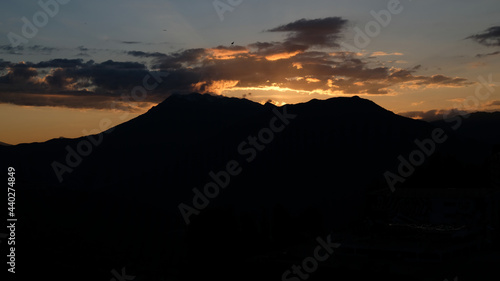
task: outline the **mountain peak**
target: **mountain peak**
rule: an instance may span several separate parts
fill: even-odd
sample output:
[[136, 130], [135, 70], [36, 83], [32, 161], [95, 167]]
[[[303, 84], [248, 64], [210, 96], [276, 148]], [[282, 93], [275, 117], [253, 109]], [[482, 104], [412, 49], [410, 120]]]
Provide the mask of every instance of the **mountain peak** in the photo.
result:
[[[166, 104], [170, 104], [178, 102], [190, 102], [188, 103], [197, 102], [218, 102], [239, 101], [251, 104], [261, 105], [261, 104], [247, 99], [243, 99], [235, 97], [228, 97], [219, 95], [211, 94], [203, 94], [195, 92], [186, 94], [176, 93], [177, 94], [172, 94], [163, 101], [158, 105]], [[347, 106], [352, 107], [360, 106], [361, 107], [372, 107], [372, 109], [381, 110], [387, 111], [372, 101], [367, 99], [362, 98], [358, 96], [354, 96], [350, 97], [334, 97], [326, 99], [327, 100], [312, 99], [309, 101], [295, 104], [295, 105], [308, 104], [316, 104], [331, 105], [335, 104]], [[274, 106], [273, 104], [269, 102], [265, 104]]]
[[333, 111], [337, 114], [347, 114], [351, 113], [358, 114], [394, 114], [370, 100], [362, 98], [358, 96], [353, 96], [351, 97], [334, 97], [324, 100], [314, 99], [302, 104], [310, 107], [315, 110]]
[[155, 106], [149, 111], [153, 112], [157, 111], [176, 110], [180, 110], [183, 108], [190, 108], [194, 110], [198, 107], [198, 109], [210, 107], [218, 107], [235, 106], [237, 105], [252, 108], [259, 107], [263, 106], [261, 104], [245, 99], [238, 98], [234, 97], [227, 97], [218, 95], [210, 94], [202, 94], [195, 92], [187, 94], [172, 94], [163, 101], [156, 106]]

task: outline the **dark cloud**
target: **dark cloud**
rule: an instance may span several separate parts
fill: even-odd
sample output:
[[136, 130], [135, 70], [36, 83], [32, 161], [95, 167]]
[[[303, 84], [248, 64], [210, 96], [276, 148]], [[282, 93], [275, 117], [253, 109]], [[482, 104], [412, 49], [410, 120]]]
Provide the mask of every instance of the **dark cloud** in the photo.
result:
[[104, 62], [99, 64], [95, 64], [94, 68], [103, 69], [130, 69], [137, 70], [135, 69], [145, 70], [146, 66], [143, 64], [136, 62], [117, 62], [110, 60]]
[[477, 34], [467, 37], [467, 39], [472, 39], [483, 45], [488, 46], [500, 46], [500, 26], [494, 26], [489, 28], [481, 33]]
[[7, 67], [8, 72], [4, 75], [0, 76], [0, 102], [3, 102], [2, 96], [8, 93], [37, 92], [41, 91], [45, 91], [45, 88], [39, 84], [38, 71], [34, 68], [27, 64], [21, 63], [16, 64], [12, 64]]
[[87, 53], [90, 49], [83, 46], [79, 46], [75, 49], [80, 52], [76, 54], [75, 57], [92, 57]]
[[0, 59], [0, 70], [2, 70], [11, 65], [11, 62], [7, 61], [5, 61], [2, 59]]
[[256, 49], [259, 54], [264, 56], [269, 55], [285, 53], [305, 52], [308, 48], [309, 50], [309, 46], [290, 42], [286, 41], [286, 42], [263, 43], [259, 42], [249, 45], [250, 48]]
[[24, 51], [24, 46], [20, 45], [16, 47], [11, 46], [13, 45], [8, 44], [6, 45], [0, 45], [0, 51], [2, 51], [1, 53], [11, 54], [18, 55], [22, 54], [22, 51]]
[[73, 83], [77, 83], [79, 81], [91, 81], [93, 86], [104, 91], [130, 91], [134, 86], [142, 85], [142, 81], [145, 76], [148, 75], [148, 70], [144, 64], [133, 62], [117, 62], [110, 60], [100, 63], [90, 63], [82, 67], [72, 68], [66, 68], [61, 70], [63, 73], [58, 74], [65, 77]]
[[28, 53], [31, 54], [37, 54], [48, 55], [52, 54], [52, 52], [60, 50], [60, 48], [50, 47], [38, 45], [26, 46], [19, 45], [21, 46], [14, 47], [11, 45], [0, 45], [0, 51], [3, 51], [3, 53], [10, 54], [20, 55]]
[[89, 49], [83, 46], [79, 46], [78, 45], [77, 50], [84, 52], [89, 50]]
[[479, 58], [483, 57], [492, 56], [500, 54], [500, 51], [495, 51], [495, 52], [483, 54], [478, 54], [475, 56]]
[[22, 93], [2, 93], [0, 96], [2, 103], [8, 103], [26, 106], [46, 106], [61, 107], [85, 109], [91, 108], [96, 109], [114, 109], [130, 111], [135, 111], [148, 105], [145, 103], [134, 103], [126, 102], [109, 95], [100, 95], [92, 92], [82, 91], [78, 92], [66, 92], [63, 94], [59, 93], [48, 95], [38, 95]]
[[125, 44], [140, 44], [143, 42], [135, 41], [119, 41], [120, 43]]
[[474, 84], [474, 82], [470, 82], [464, 78], [455, 78], [446, 76], [439, 74], [429, 76], [413, 75], [420, 67], [415, 68], [415, 67], [410, 70], [401, 69], [395, 71], [389, 75], [389, 80], [393, 83], [404, 83], [409, 82], [415, 85], [420, 86], [433, 86], [440, 87], [438, 86], [449, 87], [458, 87], [470, 85]]
[[182, 68], [184, 64], [193, 64], [204, 58], [208, 53], [206, 49], [200, 48], [190, 49], [170, 54], [165, 57], [158, 60], [155, 68], [169, 69], [173, 69]]
[[89, 54], [81, 52], [81, 53], [76, 54], [75, 57], [91, 57]]
[[303, 19], [268, 30], [270, 32], [289, 32], [286, 42], [294, 44], [309, 46], [336, 47], [340, 46], [336, 42], [340, 37], [339, 35], [347, 23], [348, 21], [339, 17], [327, 17], [329, 18], [307, 20], [309, 19]]
[[128, 51], [127, 54], [135, 57], [148, 58], [155, 58], [166, 57], [167, 55], [162, 53], [156, 52], [152, 52], [134, 51]]
[[[117, 101], [121, 95], [131, 96], [133, 87], [144, 85], [144, 79], [155, 75], [155, 71], [150, 71], [142, 64], [134, 62], [117, 62], [109, 60], [101, 63], [90, 61], [84, 62], [80, 59], [58, 59], [37, 63], [27, 63], [9, 64], [6, 68], [8, 73], [0, 77], [0, 102], [21, 105], [54, 106], [63, 106], [77, 108], [110, 108], [112, 101]], [[145, 102], [158, 102], [164, 99], [162, 93], [166, 93], [164, 88], [159, 87], [151, 91]], [[126, 110], [137, 109], [138, 104], [130, 104], [123, 101], [116, 107]], [[50, 72], [43, 76], [41, 69], [51, 68]], [[147, 83], [154, 84], [155, 80], [150, 77]]]
[[59, 48], [50, 47], [38, 45], [36, 45], [28, 47], [28, 49], [36, 53], [40, 54], [44, 54], [48, 55], [52, 54], [52, 52], [60, 50]]
[[[38, 68], [69, 68], [76, 67], [84, 65], [83, 59], [55, 59], [48, 61], [44, 61], [36, 64], [32, 64], [33, 67]], [[90, 65], [93, 61], [89, 61]]]
[[446, 85], [450, 86], [457, 85], [470, 85], [474, 83], [472, 82], [467, 82], [467, 79], [463, 78], [453, 78], [438, 74], [439, 75], [434, 75], [429, 77], [425, 77], [421, 76], [420, 82], [417, 82], [417, 85]]
[[45, 83], [51, 88], [60, 89], [64, 89], [69, 86], [73, 81], [74, 83], [74, 79], [68, 79], [65, 69], [59, 68], [54, 70], [51, 74], [46, 76], [45, 79]]
[[24, 50], [24, 47], [21, 45], [17, 47], [13, 47], [12, 45], [8, 44], [4, 45], [0, 45], [0, 50], [8, 51], [13, 50]]
[[38, 75], [38, 74], [37, 70], [29, 66], [30, 65], [20, 63], [20, 64], [11, 65], [9, 68], [10, 70], [8, 74], [4, 77], [9, 81], [14, 82], [25, 82], [30, 80]]
[[231, 47], [225, 46], [218, 46], [214, 48], [211, 49], [216, 50], [235, 51], [243, 51], [247, 50], [247, 48], [243, 46], [233, 45], [235, 46], [229, 46]]
[[249, 45], [250, 47], [258, 49], [259, 51], [261, 50], [270, 48], [276, 45], [276, 44], [280, 44], [277, 42], [273, 43], [267, 42], [257, 42]]

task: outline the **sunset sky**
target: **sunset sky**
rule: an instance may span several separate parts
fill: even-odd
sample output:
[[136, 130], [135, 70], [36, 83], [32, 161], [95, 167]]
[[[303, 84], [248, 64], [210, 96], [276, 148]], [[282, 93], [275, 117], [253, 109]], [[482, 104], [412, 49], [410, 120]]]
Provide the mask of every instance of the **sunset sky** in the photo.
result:
[[12, 144], [44, 141], [59, 137], [76, 137], [100, 131], [100, 122], [108, 119], [115, 125], [140, 115], [172, 93], [207, 92], [233, 97], [244, 97], [250, 100], [263, 103], [270, 100], [277, 105], [305, 102], [313, 98], [322, 99], [339, 96], [358, 96], [372, 100], [381, 106], [396, 113], [415, 118], [430, 118], [451, 108], [469, 111], [496, 111], [500, 109], [500, 0], [443, 0], [437, 1], [353, 0], [283, 0], [279, 1], [251, 0], [192, 0], [186, 1], [138, 0], [41, 0], [48, 5], [44, 8], [32, 0], [5, 0], [0, 11], [0, 141]]

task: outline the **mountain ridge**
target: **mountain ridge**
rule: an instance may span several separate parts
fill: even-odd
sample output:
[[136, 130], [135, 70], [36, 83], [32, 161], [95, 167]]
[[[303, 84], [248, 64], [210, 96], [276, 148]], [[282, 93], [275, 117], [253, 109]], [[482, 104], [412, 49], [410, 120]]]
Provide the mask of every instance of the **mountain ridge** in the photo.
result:
[[[39, 255], [30, 255], [23, 262], [35, 270], [75, 261], [79, 268], [92, 264], [85, 272], [90, 275], [99, 270], [108, 273], [121, 258], [140, 268], [149, 268], [153, 259], [159, 265], [154, 268], [175, 267], [185, 274], [190, 274], [190, 268], [217, 268], [217, 265], [243, 261], [273, 251], [282, 252], [291, 247], [338, 229], [354, 228], [369, 217], [379, 220], [385, 219], [384, 215], [371, 213], [370, 203], [376, 202], [379, 194], [391, 195], [391, 191], [383, 174], [389, 171], [397, 173], [400, 157], [406, 157], [418, 148], [414, 141], [429, 139], [437, 127], [429, 123], [396, 115], [370, 101], [355, 97], [318, 100], [292, 105], [278, 106], [234, 98], [193, 95], [170, 97], [144, 114], [112, 128], [105, 133], [73, 139], [54, 139], [44, 143], [24, 144], [8, 147], [0, 146], [0, 165], [16, 167], [16, 193], [20, 199], [16, 205], [17, 216], [30, 223], [19, 224], [17, 231], [24, 236], [23, 245]], [[435, 189], [446, 187], [473, 189], [488, 186], [488, 171], [483, 166], [457, 160], [457, 155], [465, 150], [474, 155], [483, 145], [475, 141], [468, 142], [464, 148], [461, 136], [450, 134], [447, 142], [436, 147], [435, 152], [396, 188]], [[242, 170], [212, 197], [201, 199], [206, 187], [215, 182], [214, 176], [226, 171], [230, 162]], [[188, 226], [180, 208], [181, 204], [198, 209], [190, 217]], [[48, 261], [43, 253], [58, 253]], [[148, 257], [146, 262], [135, 262], [137, 257]], [[96, 256], [96, 263], [83, 259]], [[54, 170], [54, 163], [58, 163], [59, 170]]]
[[[37, 159], [47, 159], [51, 154], [54, 160], [63, 163], [66, 151], [64, 148], [69, 145], [75, 147], [90, 137], [98, 138], [103, 135], [103, 141], [95, 147], [88, 158], [92, 158], [99, 151], [115, 151], [119, 148], [128, 150], [133, 154], [133, 147], [142, 146], [149, 153], [153, 153], [154, 149], [165, 151], [175, 150], [176, 146], [186, 148], [192, 146], [199, 147], [212, 145], [210, 138], [220, 138], [220, 142], [238, 144], [251, 132], [263, 128], [272, 116], [273, 109], [282, 110], [286, 107], [289, 111], [297, 113], [302, 132], [294, 133], [310, 139], [318, 134], [328, 134], [329, 128], [336, 128], [338, 135], [345, 138], [357, 134], [376, 134], [375, 139], [383, 137], [398, 140], [401, 146], [401, 132], [406, 131], [404, 148], [409, 150], [418, 134], [424, 137], [430, 136], [430, 131], [434, 128], [433, 124], [400, 116], [379, 106], [372, 101], [356, 97], [343, 97], [320, 100], [313, 99], [307, 102], [279, 107], [271, 104], [264, 105], [244, 99], [222, 97], [193, 93], [186, 95], [173, 95], [144, 114], [114, 127], [108, 133], [71, 139], [56, 139], [41, 143], [20, 145], [18, 150], [15, 145], [9, 150], [27, 154], [38, 154]], [[363, 140], [353, 138], [354, 142], [363, 142]], [[375, 136], [367, 135], [369, 139]], [[292, 122], [292, 127], [296, 125]]]

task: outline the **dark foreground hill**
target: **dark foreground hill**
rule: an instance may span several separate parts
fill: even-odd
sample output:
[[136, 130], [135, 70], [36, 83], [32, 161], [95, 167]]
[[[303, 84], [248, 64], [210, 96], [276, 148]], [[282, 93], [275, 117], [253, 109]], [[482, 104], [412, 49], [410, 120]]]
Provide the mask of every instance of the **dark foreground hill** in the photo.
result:
[[475, 140], [483, 143], [494, 144], [500, 144], [500, 112], [477, 112], [464, 116], [459, 126], [454, 122], [447, 122], [444, 120], [440, 120], [432, 122], [434, 125], [445, 128], [449, 130], [454, 130], [453, 126], [457, 126], [455, 131], [462, 137]]
[[[26, 144], [0, 148], [2, 167], [12, 166], [16, 169], [19, 228], [19, 262], [56, 278], [78, 272], [78, 279], [107, 280], [113, 279], [112, 268], [120, 272], [123, 266], [143, 280], [215, 278], [246, 279], [244, 272], [252, 271], [249, 261], [271, 252], [280, 252], [335, 230], [354, 229], [369, 216], [375, 219], [368, 206], [373, 194], [392, 194], [387, 179], [387, 171], [397, 176], [401, 158], [407, 159], [419, 148], [415, 142], [432, 139], [436, 126], [396, 115], [367, 100], [357, 97], [332, 99], [278, 107], [270, 104], [262, 105], [246, 100], [194, 94], [174, 95], [139, 117], [115, 127], [103, 134], [75, 139], [55, 139], [44, 143]], [[435, 144], [415, 170], [394, 184], [393, 188], [437, 189], [447, 187], [470, 189], [495, 186], [491, 179], [490, 160], [494, 146], [475, 140], [465, 140], [459, 135], [445, 133], [446, 141]], [[267, 274], [260, 279], [279, 279], [291, 260], [267, 269], [260, 269]], [[250, 276], [259, 275], [256, 268]]]

